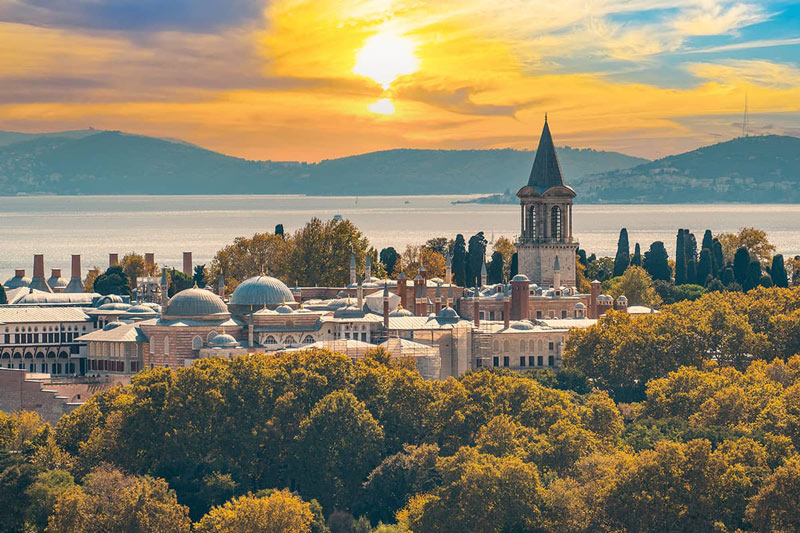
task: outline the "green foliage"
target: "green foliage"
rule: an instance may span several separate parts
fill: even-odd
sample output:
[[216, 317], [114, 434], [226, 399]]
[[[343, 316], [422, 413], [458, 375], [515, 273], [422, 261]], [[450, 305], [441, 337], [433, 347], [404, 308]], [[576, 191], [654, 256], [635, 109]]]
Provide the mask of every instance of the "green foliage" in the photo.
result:
[[168, 295], [171, 297], [182, 291], [193, 287], [195, 282], [193, 276], [173, 268], [167, 271], [169, 280]]
[[121, 266], [112, 266], [94, 280], [93, 289], [96, 292], [103, 295], [113, 294], [120, 295], [131, 295], [131, 290], [130, 279]]
[[474, 235], [469, 239], [466, 265], [465, 269], [467, 286], [473, 287], [480, 285], [480, 280], [481, 268], [484, 263], [487, 241], [482, 231]]
[[388, 276], [393, 276], [396, 274], [395, 270], [395, 266], [400, 256], [397, 252], [393, 247], [388, 247], [380, 250], [379, 261], [383, 264]]
[[748, 274], [748, 270], [751, 260], [748, 250], [744, 247], [741, 247], [736, 250], [733, 263], [733, 272], [735, 281], [741, 286], [745, 286]]
[[491, 259], [487, 271], [487, 283], [492, 284], [503, 283], [503, 268], [504, 262], [502, 252], [496, 251], [492, 253]]
[[652, 285], [664, 304], [671, 304], [687, 300], [692, 301], [701, 297], [706, 293], [706, 289], [699, 285], [688, 284], [680, 285], [676, 285], [660, 280], [656, 280]]
[[607, 257], [602, 257], [589, 262], [587, 269], [586, 276], [590, 281], [597, 280], [602, 282], [612, 278], [614, 270], [614, 260]]
[[640, 246], [638, 242], [635, 245], [635, 250], [632, 258], [630, 263], [632, 266], [636, 266], [641, 267], [642, 265], [642, 260]]
[[4, 286], [0, 283], [0, 305], [4, 305], [8, 303], [8, 301]]
[[672, 270], [669, 265], [668, 260], [668, 255], [662, 241], [655, 241], [650, 246], [649, 250], [645, 252], [643, 264], [644, 268], [653, 280], [657, 280], [670, 281], [672, 277]]
[[627, 230], [626, 228], [622, 228], [619, 236], [616, 255], [614, 262], [613, 277], [621, 276], [624, 274], [630, 263], [630, 250]]
[[[770, 270], [770, 275], [774, 286], [784, 288], [788, 287], [788, 277], [784, 263], [783, 255], [779, 254], [773, 256], [772, 263]], [[2, 297], [0, 294], [0, 300]]]
[[457, 234], [453, 247], [452, 258], [452, 264], [453, 282], [460, 287], [467, 287], [467, 252], [465, 239], [462, 234]]
[[212, 509], [197, 524], [194, 530], [203, 533], [236, 533], [250, 531], [268, 531], [272, 533], [308, 533], [312, 531], [312, 525], [314, 518], [310, 505], [286, 490], [276, 491], [261, 497], [248, 495], [242, 496]]

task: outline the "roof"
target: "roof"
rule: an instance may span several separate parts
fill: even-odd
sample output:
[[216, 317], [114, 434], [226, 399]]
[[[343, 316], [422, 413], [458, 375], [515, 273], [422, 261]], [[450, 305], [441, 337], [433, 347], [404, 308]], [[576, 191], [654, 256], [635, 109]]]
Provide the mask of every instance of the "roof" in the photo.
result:
[[389, 330], [434, 330], [453, 329], [457, 327], [470, 327], [472, 322], [465, 320], [447, 320], [443, 321], [439, 320], [435, 317], [428, 316], [422, 317], [417, 316], [403, 317], [392, 317], [390, 314], [389, 321]]
[[96, 293], [56, 293], [41, 291], [37, 289], [25, 289], [24, 291], [16, 292], [14, 298], [9, 297], [9, 303], [24, 305], [59, 305], [63, 306], [78, 305], [91, 306], [95, 298], [101, 296]]
[[87, 322], [91, 319], [82, 309], [70, 307], [30, 307], [0, 306], [0, 323], [10, 324], [17, 323], [48, 322]]
[[179, 292], [169, 300], [166, 309], [162, 314], [167, 318], [194, 317], [207, 317], [212, 319], [225, 317], [229, 316], [228, 308], [219, 296], [207, 290], [196, 288], [190, 288]]
[[294, 296], [291, 291], [283, 282], [276, 278], [268, 276], [255, 276], [247, 279], [237, 286], [230, 298], [230, 304], [235, 305], [257, 306], [260, 307], [264, 305], [280, 305], [287, 302], [294, 302]]
[[148, 338], [141, 330], [138, 323], [134, 324], [126, 324], [107, 330], [102, 329], [88, 333], [75, 339], [81, 341], [128, 342], [147, 342]]
[[242, 327], [244, 324], [229, 317], [220, 316], [219, 318], [209, 319], [194, 319], [188, 318], [168, 319], [162, 318], [157, 320], [153, 319], [140, 322], [138, 324], [151, 324], [155, 326], [166, 327], [182, 327], [205, 326], [219, 326]]
[[528, 185], [536, 189], [540, 194], [552, 187], [564, 186], [565, 185], [560, 165], [546, 118], [529, 179]]
[[589, 327], [597, 323], [597, 319], [583, 318], [569, 318], [565, 319], [538, 319], [538, 321], [550, 327], [558, 329], [583, 328]]

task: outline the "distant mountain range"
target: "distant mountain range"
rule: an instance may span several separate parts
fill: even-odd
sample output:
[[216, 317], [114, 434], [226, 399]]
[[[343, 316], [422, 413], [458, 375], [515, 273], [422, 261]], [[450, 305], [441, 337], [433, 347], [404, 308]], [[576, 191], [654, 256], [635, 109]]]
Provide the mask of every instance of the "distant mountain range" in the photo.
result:
[[[155, 138], [112, 131], [80, 130], [39, 134], [0, 132], [0, 195], [80, 194], [269, 194], [356, 195], [488, 194], [508, 192], [477, 200], [488, 203], [516, 203], [515, 191], [527, 181], [535, 152], [508, 149], [486, 150], [426, 150], [404, 149], [382, 151], [312, 163], [244, 160], [215, 152], [179, 140]], [[780, 136], [760, 136], [741, 138], [654, 161], [591, 149], [558, 148], [558, 153], [567, 183], [577, 190], [579, 203], [800, 202], [800, 138]]]
[[594, 203], [692, 203], [696, 202], [791, 203], [800, 201], [800, 138], [787, 136], [768, 135], [740, 138], [642, 164], [631, 168], [606, 171], [596, 174], [576, 176], [572, 183], [582, 201]]
[[[391, 150], [322, 161], [318, 163], [253, 161], [228, 156], [172, 139], [162, 139], [111, 131], [82, 130], [44, 134], [0, 132], [0, 195], [37, 194], [259, 194], [282, 193], [318, 195], [401, 195], [490, 193], [506, 189], [515, 190], [526, 181], [535, 152], [506, 149], [496, 150]], [[570, 176], [634, 166], [648, 160], [616, 153], [583, 149], [561, 148], [559, 152], [564, 170]]]

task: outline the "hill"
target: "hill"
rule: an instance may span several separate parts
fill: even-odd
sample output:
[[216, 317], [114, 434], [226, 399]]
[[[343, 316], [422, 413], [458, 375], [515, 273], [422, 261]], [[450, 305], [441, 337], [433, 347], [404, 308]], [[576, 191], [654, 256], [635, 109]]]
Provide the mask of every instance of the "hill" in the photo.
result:
[[681, 154], [667, 157], [626, 169], [613, 170], [591, 175], [578, 176], [570, 183], [579, 193], [581, 202], [602, 203], [700, 203], [716, 202], [775, 203], [800, 202], [800, 138], [786, 136], [768, 135], [735, 139]]
[[[18, 134], [0, 131], [0, 195], [33, 194], [258, 194], [281, 193], [328, 195], [383, 195], [492, 193], [506, 188], [516, 189], [528, 173], [535, 152], [511, 150], [391, 150], [329, 160], [314, 164], [294, 162], [251, 161], [224, 155], [180, 141], [127, 134], [121, 132], [88, 130], [49, 134]], [[572, 177], [593, 171], [632, 167], [647, 160], [616, 153], [583, 149], [561, 148], [559, 152], [565, 172]]]

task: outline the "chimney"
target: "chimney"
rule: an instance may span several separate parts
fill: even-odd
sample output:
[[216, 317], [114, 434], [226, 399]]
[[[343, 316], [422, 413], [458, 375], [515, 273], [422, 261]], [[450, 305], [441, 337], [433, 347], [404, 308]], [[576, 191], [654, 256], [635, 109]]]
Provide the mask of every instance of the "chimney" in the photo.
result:
[[41, 254], [36, 254], [34, 258], [33, 277], [29, 286], [32, 289], [53, 293], [45, 278], [44, 256]]
[[441, 283], [438, 283], [436, 288], [435, 297], [435, 313], [438, 315], [442, 308], [441, 287]]
[[162, 272], [162, 276], [160, 286], [161, 296], [161, 311], [162, 315], [168, 312], [167, 311], [169, 296], [168, 298], [169, 279], [167, 273], [167, 269], [163, 267]]
[[183, 252], [183, 273], [191, 276], [193, 274], [192, 257], [192, 252]]
[[479, 301], [480, 297], [480, 290], [476, 287], [473, 294], [473, 317], [475, 328], [480, 328], [480, 305]]
[[510, 325], [511, 303], [508, 288], [505, 288], [504, 291], [504, 300], [503, 298], [504, 306], [503, 314], [504, 322], [504, 328], [509, 330]]
[[422, 287], [425, 287], [425, 281], [419, 273], [415, 279], [415, 290], [416, 294], [415, 301], [415, 316], [427, 316], [427, 299], [426, 290]]
[[445, 281], [448, 285], [452, 283], [452, 256], [448, 253], [446, 257], [446, 266]]
[[561, 286], [561, 276], [559, 260], [558, 256], [556, 255], [554, 260], [553, 271], [553, 288], [558, 290]]
[[589, 304], [591, 314], [590, 318], [594, 318], [595, 319], [599, 318], [598, 309], [598, 298], [600, 295], [601, 286], [601, 282], [597, 280], [593, 280], [591, 283], [591, 288]]
[[387, 337], [388, 339], [389, 321], [389, 298], [388, 285], [387, 283], [384, 284], [383, 301], [383, 322], [384, 328], [387, 332]]
[[145, 253], [145, 257], [144, 258], [146, 267], [151, 268], [155, 265], [154, 253]]
[[365, 278], [368, 282], [371, 278], [371, 260], [369, 255], [368, 252], [366, 256], [365, 267]]
[[516, 320], [525, 320], [529, 318], [529, 279], [523, 274], [518, 274], [511, 280], [511, 305], [510, 318]]
[[398, 295], [401, 299], [401, 306], [406, 309], [408, 309], [407, 292], [407, 280], [406, 276], [404, 272], [400, 272], [397, 277], [397, 287]]
[[350, 286], [355, 285], [357, 280], [356, 281], [357, 276], [356, 271], [356, 258], [354, 253], [351, 253], [350, 264]]
[[81, 271], [81, 256], [74, 254], [71, 257], [71, 278], [65, 290], [66, 293], [79, 293], [83, 292], [83, 285]]
[[253, 314], [251, 310], [248, 321], [248, 347], [252, 348], [254, 345], [254, 327]]
[[15, 269], [15, 277], [25, 278], [25, 269]]
[[357, 287], [357, 307], [359, 310], [363, 309], [363, 284], [362, 280], [359, 280]]
[[116, 266], [119, 264], [119, 258], [117, 253], [110, 253], [109, 256], [109, 268]]
[[218, 287], [218, 293], [220, 298], [224, 300], [225, 294], [225, 290], [224, 275], [220, 272]]

